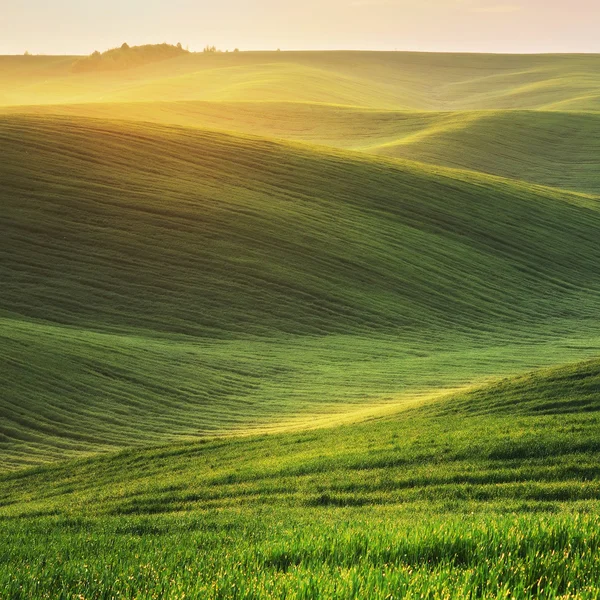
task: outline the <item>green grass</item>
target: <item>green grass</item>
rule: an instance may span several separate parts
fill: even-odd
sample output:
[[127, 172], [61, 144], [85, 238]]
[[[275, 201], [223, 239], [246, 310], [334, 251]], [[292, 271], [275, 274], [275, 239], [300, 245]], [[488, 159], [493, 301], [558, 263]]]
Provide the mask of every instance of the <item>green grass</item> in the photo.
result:
[[428, 164], [475, 171], [539, 185], [569, 190], [596, 197], [600, 192], [599, 162], [597, 158], [600, 135], [600, 113], [507, 110], [503, 111], [453, 111], [449, 112], [381, 110], [319, 104], [280, 102], [167, 102], [101, 103], [46, 105], [25, 108], [20, 106], [0, 109], [3, 114], [32, 114], [137, 121], [254, 135], [418, 161]]
[[347, 52], [311, 52], [188, 54], [181, 50], [182, 56], [117, 72], [78, 73], [73, 67], [82, 61], [74, 57], [0, 57], [0, 113], [54, 114], [140, 121], [240, 132], [387, 155], [482, 172], [595, 195], [599, 193], [597, 153], [599, 97], [598, 56], [566, 55], [522, 56]]
[[2, 465], [9, 468], [80, 453], [218, 433], [297, 425], [393, 404], [537, 366], [560, 363], [597, 353], [600, 335], [597, 327], [600, 213], [596, 201], [563, 192], [555, 192], [473, 174], [224, 134], [146, 124], [52, 118], [5, 116], [0, 122], [0, 134], [5, 148], [0, 189], [3, 200], [1, 332], [5, 374], [0, 400], [4, 416]]
[[73, 68], [79, 57], [0, 57], [0, 598], [245, 598], [375, 598], [599, 598], [600, 403], [600, 183], [598, 168], [598, 56], [509, 56], [319, 52], [193, 54], [121, 71], [82, 73]]
[[49, 518], [7, 523], [2, 530], [4, 565], [0, 565], [0, 589], [9, 598], [163, 598], [252, 599], [275, 598], [311, 599], [396, 598], [533, 598], [593, 599], [598, 597], [598, 518], [568, 514], [507, 516], [477, 515], [466, 519], [453, 516], [426, 516], [418, 523], [394, 512], [379, 510], [336, 509], [320, 511], [308, 518], [306, 511], [261, 512], [244, 517], [237, 514], [203, 514], [192, 518], [164, 517], [95, 520]]
[[198, 510], [269, 506], [366, 506], [383, 505], [420, 507], [424, 512], [489, 504], [504, 512], [526, 507], [559, 508], [560, 502], [595, 501], [600, 491], [598, 479], [600, 366], [596, 360], [526, 375], [408, 407], [361, 423], [311, 431], [215, 440], [112, 453], [103, 457], [68, 462], [2, 475], [2, 516], [26, 516], [30, 513], [108, 515], [186, 512]]
[[0, 591], [9, 597], [112, 597], [296, 598], [429, 597], [596, 598], [600, 592], [596, 579], [600, 543], [598, 518], [599, 399], [600, 363], [594, 361], [519, 377], [362, 424], [325, 430], [132, 451], [6, 475], [0, 478], [2, 553], [0, 557]]
[[600, 192], [598, 149], [600, 115], [593, 113], [530, 111], [490, 111], [486, 112], [453, 113], [442, 120], [436, 119], [432, 125], [398, 140], [375, 146], [372, 150], [383, 155], [409, 158], [427, 163], [477, 171], [542, 185], [568, 189], [597, 196]]

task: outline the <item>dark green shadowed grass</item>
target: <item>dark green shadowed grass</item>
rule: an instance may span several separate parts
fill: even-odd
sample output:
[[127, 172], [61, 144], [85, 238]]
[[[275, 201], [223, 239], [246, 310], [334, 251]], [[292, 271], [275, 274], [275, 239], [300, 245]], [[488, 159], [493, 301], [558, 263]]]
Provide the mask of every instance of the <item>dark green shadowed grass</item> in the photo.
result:
[[225, 433], [324, 424], [363, 410], [412, 402], [422, 396], [537, 367], [590, 356], [598, 351], [599, 250], [600, 211], [592, 199], [473, 174], [236, 136], [155, 125], [34, 117], [3, 117], [0, 121], [3, 156], [0, 192], [2, 203], [0, 330], [4, 375], [0, 398], [4, 420], [0, 426], [1, 462], [7, 468], [104, 450]]

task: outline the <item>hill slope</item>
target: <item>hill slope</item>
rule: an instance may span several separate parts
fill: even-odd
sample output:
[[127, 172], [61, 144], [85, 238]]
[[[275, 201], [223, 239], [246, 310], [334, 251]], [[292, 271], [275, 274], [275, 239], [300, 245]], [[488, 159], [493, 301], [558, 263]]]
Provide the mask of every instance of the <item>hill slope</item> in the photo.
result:
[[145, 449], [0, 476], [0, 591], [13, 598], [91, 595], [226, 598], [314, 598], [365, 597], [383, 600], [397, 593], [450, 597], [597, 598], [598, 536], [599, 382], [600, 365], [598, 360], [530, 375], [424, 405], [373, 422], [321, 431]]
[[383, 155], [402, 157], [427, 163], [474, 170], [539, 184], [569, 189], [596, 195], [600, 195], [600, 166], [598, 141], [600, 137], [600, 115], [596, 113], [534, 112], [507, 111], [497, 112], [454, 113], [426, 128], [380, 146], [373, 146], [370, 150]]
[[81, 61], [73, 57], [0, 57], [0, 112], [68, 115], [140, 121], [241, 132], [355, 150], [473, 170], [594, 195], [599, 193], [597, 153], [600, 57], [571, 55], [515, 56], [365, 52], [308, 52], [188, 54], [180, 50], [181, 56], [150, 65], [114, 72], [79, 73], [72, 67]]
[[596, 599], [600, 597], [599, 436], [600, 181], [596, 162], [600, 84], [597, 56], [498, 56], [336, 52], [189, 55], [119, 72], [76, 73], [75, 57], [0, 57], [0, 598], [106, 597], [235, 599], [444, 598]]
[[525, 56], [379, 52], [251, 52], [247, 53], [192, 54], [119, 73], [74, 73], [72, 67], [77, 57], [0, 57], [0, 105], [30, 105], [86, 102], [177, 101], [241, 101], [312, 102], [383, 109], [438, 110], [510, 109], [600, 110], [598, 56], [557, 55]]
[[88, 514], [148, 514], [235, 507], [239, 505], [350, 506], [409, 503], [412, 509], [426, 505], [428, 510], [451, 499], [466, 503], [508, 508], [522, 502], [529, 504], [599, 499], [598, 461], [600, 455], [598, 386], [600, 381], [600, 364], [597, 360], [537, 372], [418, 406], [371, 422], [318, 431], [139, 450], [1, 476], [0, 480], [5, 516], [47, 511], [76, 515], [84, 507]]
[[600, 196], [600, 164], [599, 159], [600, 113], [587, 113], [540, 111], [471, 111], [437, 112], [383, 110], [301, 103], [247, 102], [136, 102], [132, 103], [97, 103], [3, 108], [4, 114], [29, 114], [128, 120], [243, 133], [375, 154], [476, 171], [522, 181]]
[[0, 328], [6, 375], [0, 398], [2, 414], [2, 463], [5, 468], [81, 453], [222, 432], [313, 423], [372, 404], [401, 403], [438, 390], [598, 352], [599, 250], [596, 242], [600, 225], [598, 206], [593, 200], [478, 175], [217, 133], [155, 125], [38, 117], [0, 118], [2, 214]]

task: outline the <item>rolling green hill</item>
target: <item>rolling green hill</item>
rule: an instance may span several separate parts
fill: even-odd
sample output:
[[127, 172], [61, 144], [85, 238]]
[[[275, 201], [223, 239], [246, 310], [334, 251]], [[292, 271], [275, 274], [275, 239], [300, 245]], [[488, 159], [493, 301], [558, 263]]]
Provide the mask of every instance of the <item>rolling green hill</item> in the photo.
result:
[[[600, 361], [596, 360], [538, 371], [438, 399], [426, 401], [362, 423], [319, 430], [165, 446], [147, 450], [130, 450], [103, 457], [69, 462], [0, 476], [3, 499], [2, 516], [42, 511], [52, 514], [77, 514], [84, 509], [90, 514], [155, 514], [263, 504], [351, 506], [412, 503], [432, 512], [436, 502], [455, 500], [494, 504], [506, 509], [524, 502], [531, 503], [597, 500], [600, 486], [597, 477], [600, 452]], [[96, 474], [94, 485], [89, 485], [91, 472]]]
[[179, 57], [122, 71], [81, 73], [72, 67], [82, 61], [75, 57], [0, 57], [0, 113], [43, 114], [141, 121], [253, 134], [385, 155], [481, 172], [595, 195], [599, 193], [597, 153], [600, 57], [569, 55], [517, 56], [356, 52], [312, 52], [187, 54], [183, 50]]
[[600, 194], [600, 164], [599, 159], [600, 113], [587, 113], [544, 111], [461, 111], [452, 112], [380, 110], [304, 103], [193, 102], [150, 102], [46, 105], [0, 109], [5, 114], [30, 114], [138, 121], [228, 132], [236, 132], [411, 160], [454, 168], [471, 170], [535, 184], [565, 189], [595, 196]]
[[0, 598], [205, 598], [213, 600], [450, 598], [597, 599], [599, 563], [600, 201], [599, 148], [600, 56], [514, 56], [339, 52], [181, 54], [176, 58], [136, 66], [127, 51], [126, 69], [80, 72], [80, 57], [0, 57]]
[[78, 119], [6, 116], [0, 122], [0, 140], [5, 148], [0, 189], [3, 205], [1, 329], [6, 373], [1, 395], [4, 468], [77, 454], [210, 434], [331, 422], [334, 417], [357, 418], [367, 407], [375, 411], [484, 379], [596, 353], [600, 334], [597, 328], [600, 213], [596, 201], [564, 192], [552, 192], [481, 175], [240, 136], [156, 125]]
[[412, 408], [372, 422], [326, 430], [139, 450], [0, 476], [0, 540], [0, 589], [14, 598], [68, 594], [221, 598], [314, 598], [365, 597], [381, 599], [400, 593], [438, 597], [596, 598], [598, 591], [598, 518], [599, 398], [600, 364], [596, 361], [535, 373]]
[[600, 129], [600, 116], [596, 113], [576, 113], [533, 111], [529, 112], [513, 111], [492, 112], [455, 113], [429, 127], [371, 149], [380, 154], [407, 158], [428, 163], [473, 170], [543, 185], [568, 189], [598, 196], [600, 192], [600, 156], [598, 144]]
[[192, 54], [116, 73], [73, 73], [72, 65], [79, 57], [0, 57], [0, 105], [8, 106], [92, 102], [179, 101], [312, 102], [383, 109], [432, 110], [518, 109], [542, 109], [587, 111], [600, 109], [598, 55], [570, 55], [513, 56], [503, 55], [391, 53], [379, 52], [245, 52], [241, 53]]

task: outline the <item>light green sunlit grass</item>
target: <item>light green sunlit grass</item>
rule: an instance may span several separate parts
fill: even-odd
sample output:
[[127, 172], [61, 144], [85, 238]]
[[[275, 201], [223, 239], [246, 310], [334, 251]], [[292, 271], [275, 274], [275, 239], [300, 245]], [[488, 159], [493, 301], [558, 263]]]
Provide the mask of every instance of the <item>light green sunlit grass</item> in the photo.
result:
[[74, 57], [0, 57], [0, 105], [31, 105], [88, 102], [159, 101], [190, 101], [317, 102], [385, 109], [435, 110], [520, 109], [596, 110], [600, 108], [598, 89], [598, 56], [567, 55], [521, 56], [361, 52], [252, 52], [220, 54], [189, 54], [178, 58], [115, 73], [73, 73]]
[[411, 409], [369, 423], [318, 431], [173, 446], [69, 463], [0, 477], [1, 528], [0, 591], [11, 597], [111, 597], [296, 598], [476, 597], [481, 598], [596, 598], [598, 594], [598, 463], [598, 361], [533, 374]]

